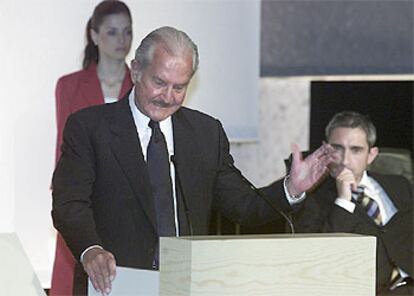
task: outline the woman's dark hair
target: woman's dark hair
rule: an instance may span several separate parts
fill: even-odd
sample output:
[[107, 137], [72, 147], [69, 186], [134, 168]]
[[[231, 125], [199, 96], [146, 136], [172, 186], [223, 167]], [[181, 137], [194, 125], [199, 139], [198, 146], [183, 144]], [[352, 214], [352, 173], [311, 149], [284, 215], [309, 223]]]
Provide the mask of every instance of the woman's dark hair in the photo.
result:
[[118, 14], [126, 14], [132, 22], [131, 14], [129, 9], [126, 4], [121, 1], [115, 0], [104, 0], [95, 7], [92, 17], [89, 20], [86, 27], [86, 37], [87, 43], [84, 52], [83, 69], [85, 69], [93, 62], [97, 63], [99, 60], [99, 54], [97, 46], [93, 42], [90, 31], [92, 29], [97, 32], [105, 17], [109, 15]]

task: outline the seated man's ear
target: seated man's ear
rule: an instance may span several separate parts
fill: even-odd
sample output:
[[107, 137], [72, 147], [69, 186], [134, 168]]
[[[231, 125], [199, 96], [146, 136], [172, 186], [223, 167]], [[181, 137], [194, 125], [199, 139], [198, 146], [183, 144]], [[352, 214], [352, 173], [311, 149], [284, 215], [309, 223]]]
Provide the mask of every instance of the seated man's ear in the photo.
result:
[[368, 161], [368, 165], [372, 163], [375, 159], [379, 152], [379, 148], [374, 146], [369, 149]]

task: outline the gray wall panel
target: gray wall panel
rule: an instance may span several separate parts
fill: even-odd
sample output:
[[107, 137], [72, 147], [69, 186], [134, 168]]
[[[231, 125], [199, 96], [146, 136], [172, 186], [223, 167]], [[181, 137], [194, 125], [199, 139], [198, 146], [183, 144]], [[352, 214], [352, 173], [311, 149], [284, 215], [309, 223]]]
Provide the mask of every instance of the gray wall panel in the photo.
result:
[[414, 73], [413, 52], [413, 28], [414, 0], [397, 1], [359, 1], [343, 0], [321, 1], [312, 0], [304, 1], [274, 1], [262, 0], [261, 49], [261, 76], [318, 75], [353, 74], [403, 74]]

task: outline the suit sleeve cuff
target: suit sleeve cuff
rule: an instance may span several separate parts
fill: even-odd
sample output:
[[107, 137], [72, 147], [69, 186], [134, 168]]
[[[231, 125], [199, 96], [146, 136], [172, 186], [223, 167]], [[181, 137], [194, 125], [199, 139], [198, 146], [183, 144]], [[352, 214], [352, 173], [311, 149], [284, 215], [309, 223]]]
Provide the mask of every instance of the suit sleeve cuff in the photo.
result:
[[338, 206], [342, 208], [351, 213], [354, 213], [355, 207], [355, 203], [352, 202], [342, 198], [336, 198], [336, 199], [334, 203]]
[[296, 196], [292, 196], [289, 192], [287, 188], [287, 184], [286, 184], [289, 177], [289, 175], [287, 175], [284, 179], [283, 184], [285, 195], [290, 205], [294, 205], [299, 203], [301, 202], [305, 199], [306, 195], [305, 191], [301, 194]]
[[102, 250], [103, 250], [103, 247], [99, 245], [93, 245], [87, 248], [81, 253], [80, 260], [81, 264], [83, 262], [83, 258], [86, 253], [90, 250], [94, 248], [98, 248]]

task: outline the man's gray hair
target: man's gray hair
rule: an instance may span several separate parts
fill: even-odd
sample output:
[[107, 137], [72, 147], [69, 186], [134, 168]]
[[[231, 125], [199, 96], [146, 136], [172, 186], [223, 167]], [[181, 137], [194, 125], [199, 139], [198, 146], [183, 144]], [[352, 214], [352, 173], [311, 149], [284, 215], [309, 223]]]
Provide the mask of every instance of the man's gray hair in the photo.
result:
[[335, 114], [326, 127], [325, 132], [326, 139], [329, 140], [330, 136], [335, 128], [361, 128], [365, 133], [367, 137], [367, 141], [370, 148], [374, 147], [376, 140], [376, 129], [373, 123], [368, 116], [365, 116], [359, 113], [351, 111], [345, 111]]
[[199, 57], [197, 45], [195, 44], [185, 32], [176, 29], [172, 27], [165, 26], [157, 29], [148, 34], [142, 41], [140, 45], [136, 50], [135, 55], [135, 59], [140, 65], [140, 72], [144, 69], [151, 63], [156, 45], [161, 44], [165, 50], [172, 55], [178, 56], [182, 56], [190, 52], [193, 58], [192, 66], [193, 74], [197, 71], [199, 62]]

